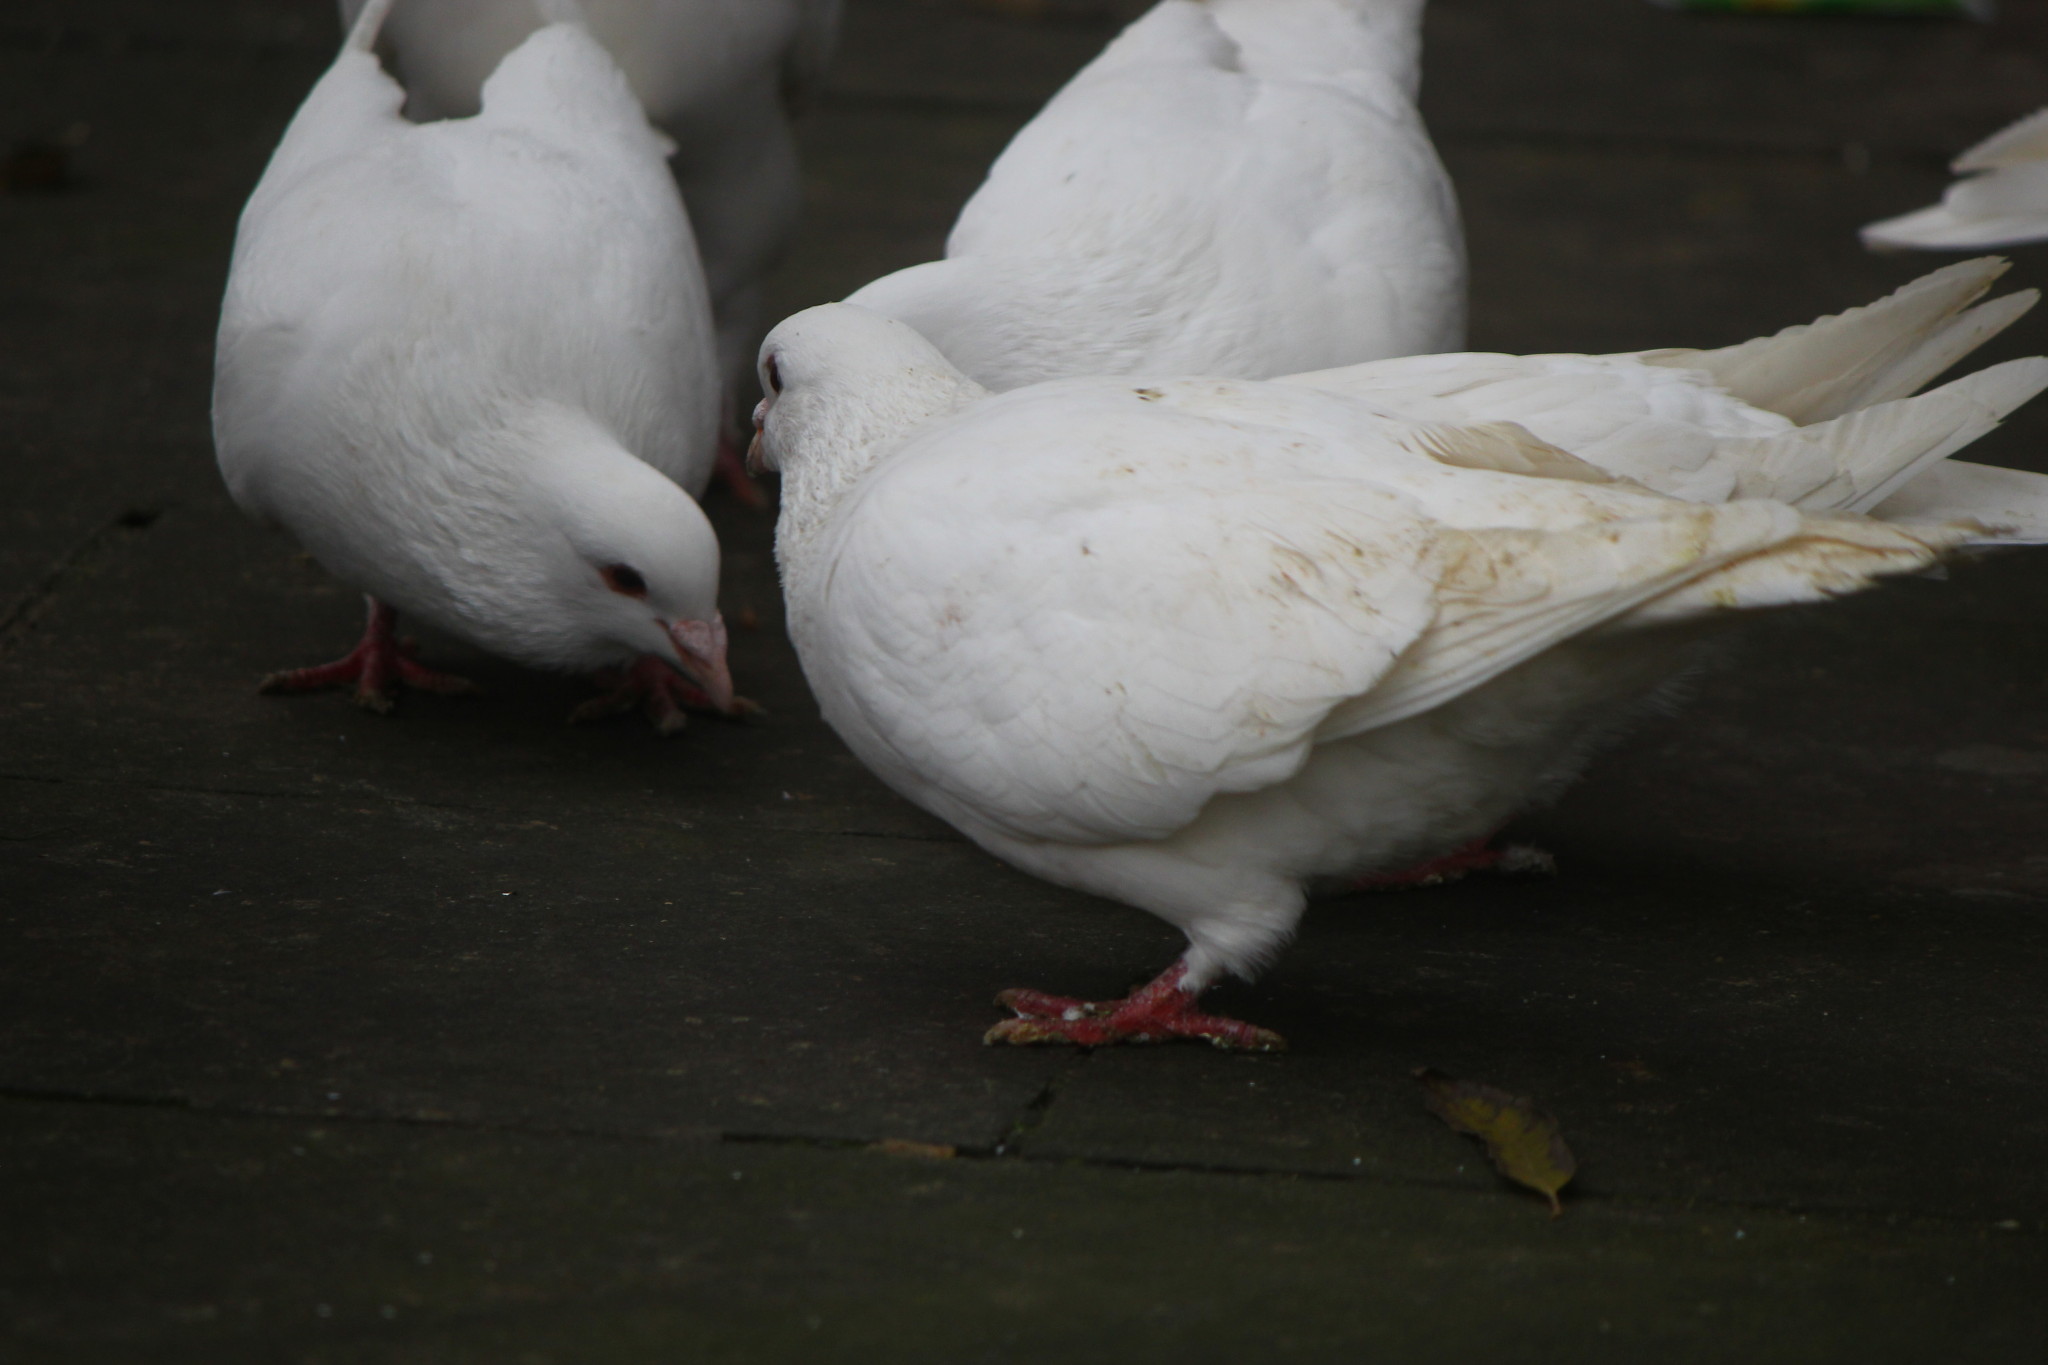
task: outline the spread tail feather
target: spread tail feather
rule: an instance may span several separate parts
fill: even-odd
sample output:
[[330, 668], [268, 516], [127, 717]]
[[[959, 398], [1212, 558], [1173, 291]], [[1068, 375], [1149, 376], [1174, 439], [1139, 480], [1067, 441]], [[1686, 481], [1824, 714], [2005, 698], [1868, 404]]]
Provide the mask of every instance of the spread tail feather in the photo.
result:
[[1865, 512], [1936, 467], [1949, 456], [1997, 427], [2006, 415], [2048, 387], [2048, 358], [2013, 360], [1978, 371], [1921, 396], [1888, 401], [1781, 435], [1725, 443], [1724, 448], [1738, 463], [1736, 497], [1771, 497], [1814, 512], [1837, 511]]
[[1637, 358], [1646, 363], [1705, 371], [1734, 396], [1805, 425], [1908, 396], [2023, 315], [2039, 297], [2032, 289], [1973, 307], [2009, 265], [2000, 259], [1987, 257], [1949, 265], [1913, 281], [1875, 303], [1787, 328], [1773, 335], [1714, 350], [1671, 349], [1641, 353]]
[[2030, 204], [2010, 213], [1994, 201], [2026, 197], [2032, 186], [2014, 186], [1988, 175], [1953, 184], [1945, 202], [1864, 226], [1858, 234], [1866, 248], [1878, 252], [1910, 250], [1979, 250], [2002, 249], [2036, 242], [2048, 235], [2048, 216]]
[[384, 23], [395, 0], [366, 0], [350, 27], [344, 41], [345, 49], [368, 53], [374, 49]]
[[571, 23], [588, 27], [587, 16], [579, 0], [534, 0], [535, 6], [543, 23]]
[[1982, 524], [1986, 533], [1971, 537], [1971, 543], [2048, 544], [2048, 475], [1949, 460], [1937, 464], [1871, 508], [1873, 515], [1908, 528], [1967, 520]]
[[1206, 0], [1220, 28], [1240, 48], [1242, 69], [1255, 77], [1285, 79], [1319, 77], [1344, 79], [1353, 72], [1369, 72], [1393, 85], [1412, 103], [1420, 89], [1423, 0]]
[[2016, 121], [1963, 152], [1952, 162], [1952, 169], [1958, 173], [1985, 171], [2048, 160], [2048, 107]]

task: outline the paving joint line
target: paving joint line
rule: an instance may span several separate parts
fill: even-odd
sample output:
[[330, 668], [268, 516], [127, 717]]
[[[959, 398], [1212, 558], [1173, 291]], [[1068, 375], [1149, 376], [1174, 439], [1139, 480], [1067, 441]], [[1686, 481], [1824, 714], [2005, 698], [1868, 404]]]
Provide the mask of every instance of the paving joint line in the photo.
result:
[[26, 633], [44, 613], [69, 578], [100, 557], [122, 533], [138, 534], [148, 530], [169, 510], [168, 506], [138, 506], [126, 510], [89, 532], [57, 559], [39, 580], [17, 598], [0, 618], [0, 652], [4, 652]]
[[[713, 1128], [656, 1130], [531, 1124], [420, 1114], [376, 1114], [351, 1111], [240, 1104], [211, 1104], [173, 1095], [131, 1095], [0, 1084], [0, 1101], [182, 1111], [195, 1116], [251, 1121], [292, 1121], [369, 1128], [382, 1127], [441, 1130], [491, 1136], [607, 1141], [649, 1146], [693, 1142], [707, 1145], [779, 1147], [827, 1151], [879, 1151], [885, 1139], [778, 1133]], [[1043, 1167], [1077, 1167], [1142, 1174], [1180, 1174], [1241, 1179], [1278, 1179], [1421, 1190], [1495, 1198], [1503, 1191], [1459, 1181], [1355, 1172], [1085, 1155], [1040, 1155], [996, 1146], [954, 1145], [955, 1159]], [[1588, 1192], [1569, 1200], [1567, 1205], [1691, 1215], [1700, 1210], [1896, 1227], [1909, 1222], [2038, 1237], [2048, 1232], [2048, 1220], [1992, 1219], [1980, 1216], [1822, 1204], [1776, 1204], [1751, 1200]]]
[[[1173, 1161], [1087, 1155], [1042, 1155], [1011, 1149], [958, 1146], [956, 1159], [1124, 1171], [1142, 1174], [1185, 1174], [1234, 1178], [1274, 1178], [1333, 1184], [1363, 1184], [1390, 1189], [1419, 1189], [1492, 1198], [1507, 1190], [1495, 1186], [1479, 1187], [1462, 1181], [1331, 1170], [1313, 1170], [1228, 1163]], [[1914, 1210], [1881, 1210], [1865, 1207], [1816, 1204], [1775, 1204], [1751, 1200], [1647, 1195], [1610, 1192], [1582, 1192], [1567, 1198], [1567, 1210], [1579, 1206], [1692, 1214], [1697, 1210], [1779, 1217], [1815, 1218], [1895, 1227], [1908, 1222], [2023, 1234], [2048, 1232], [2048, 1220], [2038, 1220], [2031, 1228], [2018, 1219], [1992, 1220], [1985, 1217]], [[726, 1132], [721, 1140], [732, 1145], [792, 1146], [829, 1150], [874, 1149], [879, 1143], [859, 1139], [809, 1138], [772, 1134]]]
[[[551, 808], [477, 805], [346, 789], [327, 791], [295, 789], [253, 789], [0, 771], [0, 782], [20, 782], [51, 786], [92, 786], [180, 795], [229, 797], [251, 799], [281, 799], [314, 802], [343, 800], [379, 802], [394, 808], [427, 810], [531, 819], [548, 812]], [[752, 828], [779, 835], [871, 839], [952, 845], [965, 843], [965, 839], [941, 834], [903, 833], [862, 829], [804, 829], [762, 823]], [[680, 827], [701, 828], [699, 821], [677, 822], [623, 815], [611, 823], [673, 832]]]

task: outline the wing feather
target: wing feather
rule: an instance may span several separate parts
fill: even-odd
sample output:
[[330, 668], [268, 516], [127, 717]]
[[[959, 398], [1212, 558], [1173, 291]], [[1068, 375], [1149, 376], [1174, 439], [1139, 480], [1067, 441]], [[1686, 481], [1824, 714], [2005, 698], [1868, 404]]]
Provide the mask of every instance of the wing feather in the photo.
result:
[[[1316, 743], [1393, 722], [1444, 703], [1551, 647], [1799, 533], [1800, 514], [1780, 503], [1689, 504], [1613, 481], [1597, 486], [1566, 456], [1509, 428], [1464, 432], [1386, 422], [1384, 442], [1320, 442], [1301, 427], [1267, 428], [1107, 390], [1100, 401], [1069, 385], [995, 398], [925, 429], [855, 490], [819, 552], [831, 575], [814, 628], [834, 635], [825, 653], [860, 671], [857, 680], [814, 679], [832, 724], [873, 737], [945, 802], [1015, 837], [1085, 843], [1161, 838], [1188, 824], [1215, 795], [1265, 788], [1294, 774]], [[1529, 511], [1522, 526], [1454, 528], [1430, 510], [1447, 485], [1510, 480]], [[1417, 451], [1428, 446], [1490, 454], [1491, 470], [1453, 469]], [[973, 463], [947, 458], [967, 444], [978, 451]]]

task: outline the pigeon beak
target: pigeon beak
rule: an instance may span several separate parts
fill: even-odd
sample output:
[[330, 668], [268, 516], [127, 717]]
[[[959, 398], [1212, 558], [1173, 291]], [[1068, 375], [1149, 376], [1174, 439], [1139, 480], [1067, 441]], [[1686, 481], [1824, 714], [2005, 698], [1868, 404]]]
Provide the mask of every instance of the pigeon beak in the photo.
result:
[[748, 472], [757, 476], [765, 472], [765, 457], [762, 446], [766, 411], [769, 401], [764, 397], [753, 410], [752, 421], [754, 432], [746, 454], [745, 463]]
[[727, 631], [721, 615], [715, 614], [708, 622], [687, 620], [663, 624], [677, 655], [681, 671], [704, 691], [715, 708], [722, 713], [729, 713], [733, 705], [734, 693], [727, 660]]

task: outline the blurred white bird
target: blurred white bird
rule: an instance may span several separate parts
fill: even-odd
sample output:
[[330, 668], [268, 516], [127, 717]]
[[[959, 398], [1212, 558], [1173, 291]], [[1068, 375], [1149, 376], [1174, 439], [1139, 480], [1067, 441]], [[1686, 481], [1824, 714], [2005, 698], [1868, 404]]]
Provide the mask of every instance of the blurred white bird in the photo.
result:
[[[1308, 883], [1395, 868], [1474, 839], [1573, 777], [1599, 741], [1687, 663], [1707, 627], [1737, 610], [1821, 599], [1929, 565], [1954, 546], [2048, 536], [2048, 478], [1987, 470], [1980, 510], [1969, 470], [1893, 523], [1865, 515], [2048, 383], [2048, 360], [2012, 361], [1903, 402], [1897, 392], [2026, 301], [1965, 313], [1952, 279], [1840, 318], [1726, 350], [1629, 357], [1443, 357], [1487, 376], [1478, 385], [1388, 382], [1421, 362], [1392, 362], [1274, 382], [1128, 377], [1063, 380], [990, 396], [907, 326], [857, 307], [830, 304], [786, 319], [765, 341], [758, 457], [783, 473], [778, 545], [793, 639], [828, 722], [884, 781], [1018, 868], [1151, 911], [1183, 929], [1191, 947], [1170, 970], [1122, 1001], [1093, 1002], [1012, 990], [990, 1041], [1091, 1043], [1197, 1037], [1228, 1047], [1280, 1047], [1273, 1033], [1197, 1010], [1199, 994], [1225, 971], [1246, 976], [1273, 957], [1295, 929]], [[1495, 404], [1584, 439], [1608, 469], [1488, 414]], [[1846, 416], [1807, 424], [1729, 396], [1752, 379], [1787, 408], [1843, 409]]]
[[976, 382], [996, 390], [1077, 374], [1195, 373], [1254, 378], [1463, 346], [1466, 285], [1463, 246], [1454, 193], [1416, 109], [1423, 0], [1162, 0], [1083, 69], [1007, 147], [952, 229], [945, 259], [902, 270], [863, 287], [847, 300], [908, 322]]
[[[821, 83], [837, 34], [842, 0], [581, 0], [590, 30], [612, 52], [652, 121], [675, 141], [672, 169], [688, 208], [709, 287], [728, 399], [751, 365], [761, 330], [761, 279], [785, 251], [795, 230], [801, 195], [798, 159], [790, 118], [790, 105]], [[406, 112], [420, 121], [474, 114], [484, 79], [539, 23], [531, 0], [406, 0], [385, 26], [383, 40], [408, 91]], [[761, 495], [743, 478], [727, 420], [719, 426], [720, 453], [736, 490], [758, 504]], [[365, 0], [339, 0], [345, 24], [353, 22]]]
[[[385, 711], [398, 683], [446, 692], [468, 685], [414, 664], [393, 633], [396, 612], [413, 612], [486, 649], [537, 667], [574, 670], [630, 666], [608, 702], [645, 701], [665, 731], [679, 722], [678, 700], [732, 707], [714, 531], [692, 497], [709, 476], [719, 387], [705, 288], [664, 150], [611, 59], [578, 23], [551, 23], [510, 53], [485, 85], [482, 112], [472, 118], [418, 126], [399, 115], [404, 96], [370, 50], [391, 0], [371, 0], [285, 134], [240, 221], [215, 358], [214, 429], [220, 467], [235, 501], [254, 516], [289, 529], [327, 569], [371, 595], [370, 627], [358, 649], [336, 664], [272, 676], [266, 691], [353, 684], [362, 704]], [[553, 14], [573, 13], [573, 0], [540, 0]]]
[[1949, 186], [1939, 204], [1865, 226], [1860, 233], [1865, 246], [1880, 249], [1977, 250], [2023, 244], [2048, 238], [2048, 108], [2019, 120], [1961, 154], [1951, 165], [1960, 179]]

